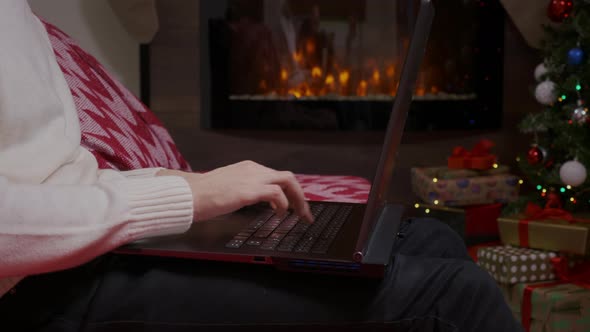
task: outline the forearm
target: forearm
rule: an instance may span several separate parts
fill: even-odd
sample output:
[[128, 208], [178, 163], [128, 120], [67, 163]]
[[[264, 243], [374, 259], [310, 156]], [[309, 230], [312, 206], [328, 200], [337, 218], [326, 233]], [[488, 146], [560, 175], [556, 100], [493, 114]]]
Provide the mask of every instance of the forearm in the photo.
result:
[[100, 181], [94, 185], [32, 185], [14, 184], [0, 177], [0, 277], [35, 274], [63, 269], [78, 265], [128, 242], [147, 237], [182, 232], [189, 228], [193, 217], [193, 202], [191, 190], [183, 178], [176, 176], [159, 176], [154, 178], [132, 179], [123, 179], [115, 181]]

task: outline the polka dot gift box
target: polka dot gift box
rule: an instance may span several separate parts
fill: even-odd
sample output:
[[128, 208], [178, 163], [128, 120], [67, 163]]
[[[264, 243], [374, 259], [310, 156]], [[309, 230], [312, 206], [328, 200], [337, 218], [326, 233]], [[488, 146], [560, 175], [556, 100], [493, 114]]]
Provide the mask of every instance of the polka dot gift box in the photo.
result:
[[492, 275], [496, 281], [502, 284], [511, 284], [542, 281], [550, 281], [556, 279], [555, 272], [550, 260], [558, 255], [556, 253], [525, 248], [520, 248], [505, 246], [479, 248], [477, 255], [478, 259], [478, 264]]

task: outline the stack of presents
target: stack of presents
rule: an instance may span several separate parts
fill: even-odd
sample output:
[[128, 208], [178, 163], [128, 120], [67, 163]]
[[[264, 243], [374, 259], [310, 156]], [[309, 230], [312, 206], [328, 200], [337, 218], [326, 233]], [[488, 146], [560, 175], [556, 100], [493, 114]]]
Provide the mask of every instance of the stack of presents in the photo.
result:
[[516, 176], [512, 175], [506, 167], [496, 164], [496, 157], [490, 153], [491, 141], [481, 141], [470, 151], [460, 147], [454, 149], [446, 167], [412, 168], [412, 185], [415, 193], [422, 202], [415, 204], [417, 215], [431, 216], [447, 223], [461, 235], [472, 249], [473, 257], [499, 284], [513, 313], [527, 331], [549, 332], [566, 331], [590, 331], [590, 258], [590, 218], [571, 214], [554, 205], [549, 197], [547, 206], [541, 207], [530, 203], [521, 214], [505, 216], [500, 214], [504, 204], [517, 200], [521, 180]]

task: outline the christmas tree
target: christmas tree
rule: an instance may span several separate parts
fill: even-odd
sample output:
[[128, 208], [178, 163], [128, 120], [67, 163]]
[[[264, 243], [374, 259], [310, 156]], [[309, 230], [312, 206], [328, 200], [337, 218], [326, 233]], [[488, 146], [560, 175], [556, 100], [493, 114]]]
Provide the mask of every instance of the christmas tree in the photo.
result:
[[533, 141], [527, 155], [517, 158], [519, 165], [536, 191], [534, 195], [527, 197], [522, 201], [532, 201], [542, 206], [558, 207], [573, 212], [590, 210], [590, 183], [587, 179], [586, 169], [590, 162], [590, 120], [586, 100], [590, 101], [590, 53], [590, 0], [551, 0], [548, 7], [548, 16], [555, 23], [545, 27], [545, 35], [542, 49], [544, 60], [535, 70], [535, 77], [538, 82], [534, 92], [538, 102], [544, 106], [540, 111], [526, 116], [520, 124], [521, 131], [532, 135]]

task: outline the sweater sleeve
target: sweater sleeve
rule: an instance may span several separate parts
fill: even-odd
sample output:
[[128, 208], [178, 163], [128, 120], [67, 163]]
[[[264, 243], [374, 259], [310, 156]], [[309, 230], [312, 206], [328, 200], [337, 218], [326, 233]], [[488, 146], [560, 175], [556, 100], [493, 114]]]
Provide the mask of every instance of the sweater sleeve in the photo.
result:
[[0, 278], [41, 273], [63, 269], [79, 265], [128, 242], [152, 236], [183, 232], [190, 227], [193, 215], [192, 193], [186, 181], [182, 177], [170, 176], [134, 178], [128, 177], [102, 179], [91, 185], [70, 185], [26, 184], [12, 182], [5, 177], [0, 177], [0, 215], [2, 219], [0, 223]]

